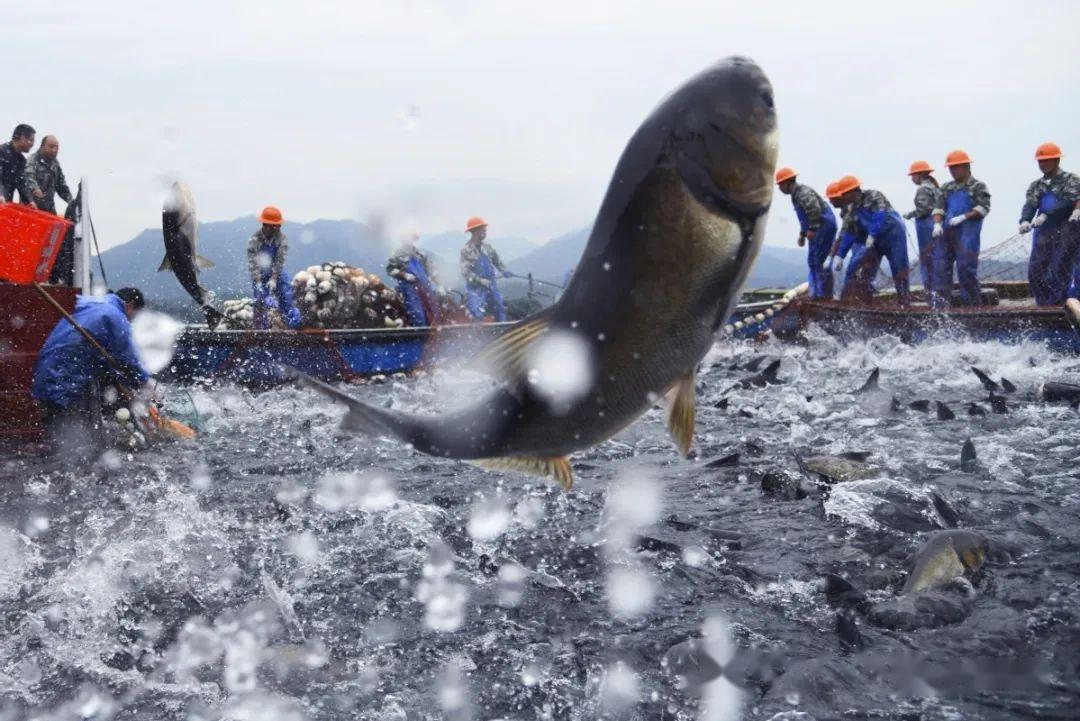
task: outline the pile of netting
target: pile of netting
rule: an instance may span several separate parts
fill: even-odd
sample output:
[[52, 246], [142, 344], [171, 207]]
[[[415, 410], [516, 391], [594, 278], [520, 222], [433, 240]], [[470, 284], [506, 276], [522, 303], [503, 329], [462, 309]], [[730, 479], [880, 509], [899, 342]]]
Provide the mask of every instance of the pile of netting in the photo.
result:
[[405, 323], [405, 308], [397, 291], [384, 285], [378, 276], [339, 261], [311, 266], [295, 275], [292, 282], [292, 290], [305, 327], [328, 328], [359, 328], [402, 327]]
[[[305, 328], [349, 329], [388, 328], [403, 327], [406, 323], [405, 309], [401, 297], [395, 289], [387, 287], [378, 276], [340, 261], [311, 266], [295, 274], [291, 282], [294, 302], [301, 315], [301, 326]], [[254, 315], [253, 301], [250, 297], [223, 301], [224, 326], [230, 329], [245, 330], [253, 329]], [[279, 311], [271, 308], [268, 313], [270, 327], [276, 329], [287, 327]]]

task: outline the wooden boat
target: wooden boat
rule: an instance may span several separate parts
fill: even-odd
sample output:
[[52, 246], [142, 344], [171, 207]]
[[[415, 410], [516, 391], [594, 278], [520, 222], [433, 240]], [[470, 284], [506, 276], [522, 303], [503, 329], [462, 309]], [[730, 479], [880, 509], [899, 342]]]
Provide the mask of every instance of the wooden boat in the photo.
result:
[[870, 302], [855, 304], [832, 300], [800, 298], [776, 314], [768, 329], [780, 339], [797, 340], [809, 326], [814, 325], [844, 341], [857, 341], [880, 335], [893, 335], [908, 343], [918, 343], [935, 334], [949, 332], [979, 341], [1026, 342], [1041, 342], [1057, 352], [1080, 354], [1080, 307], [1038, 306], [1034, 304], [1026, 282], [1012, 281], [982, 283], [984, 305], [972, 307], [953, 307], [944, 312], [931, 309], [916, 291], [915, 302], [907, 306], [898, 305], [894, 294], [880, 295]]
[[273, 385], [288, 379], [292, 368], [327, 381], [350, 380], [381, 374], [386, 375], [430, 367], [451, 358], [466, 356], [511, 327], [513, 322], [451, 325], [435, 327], [323, 330], [210, 330], [203, 326], [190, 326], [180, 334], [171, 363], [162, 379], [180, 382], [227, 380], [253, 386]]

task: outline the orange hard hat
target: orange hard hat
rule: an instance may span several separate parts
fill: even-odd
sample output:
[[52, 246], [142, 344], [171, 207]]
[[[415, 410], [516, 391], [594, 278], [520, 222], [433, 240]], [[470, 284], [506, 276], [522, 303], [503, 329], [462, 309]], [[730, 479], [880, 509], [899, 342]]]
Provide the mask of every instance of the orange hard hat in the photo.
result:
[[1050, 142], [1041, 144], [1037, 149], [1035, 156], [1036, 160], [1041, 160], [1058, 159], [1062, 157], [1062, 152], [1060, 148], [1057, 144]]
[[777, 184], [779, 184], [796, 177], [796, 171], [789, 167], [782, 167], [776, 172], [775, 179]]
[[475, 229], [481, 227], [487, 226], [487, 222], [483, 218], [479, 216], [473, 216], [468, 219], [465, 230], [467, 232]]
[[841, 196], [860, 187], [861, 183], [854, 175], [844, 175], [837, 183], [836, 191], [837, 197]]
[[260, 216], [260, 220], [261, 224], [279, 226], [283, 223], [282, 213], [277, 207], [271, 206], [267, 206], [263, 210]]
[[838, 196], [837, 189], [839, 185], [839, 181], [835, 181], [828, 184], [826, 188], [825, 194], [827, 199], [834, 199]]
[[908, 176], [923, 172], [930, 173], [934, 170], [927, 161], [919, 160], [912, 163], [909, 169]]
[[972, 161], [969, 155], [964, 150], [955, 150], [947, 154], [946, 161], [946, 165], [950, 167], [953, 166], [966, 164], [970, 164]]

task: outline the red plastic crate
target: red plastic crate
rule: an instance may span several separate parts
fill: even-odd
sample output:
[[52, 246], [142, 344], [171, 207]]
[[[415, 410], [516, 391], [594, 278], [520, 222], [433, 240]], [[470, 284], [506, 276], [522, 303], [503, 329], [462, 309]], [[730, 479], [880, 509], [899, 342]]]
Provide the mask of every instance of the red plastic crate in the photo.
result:
[[46, 283], [66, 233], [72, 225], [69, 221], [52, 214], [14, 203], [0, 204], [0, 279], [15, 283], [28, 284], [33, 282]]

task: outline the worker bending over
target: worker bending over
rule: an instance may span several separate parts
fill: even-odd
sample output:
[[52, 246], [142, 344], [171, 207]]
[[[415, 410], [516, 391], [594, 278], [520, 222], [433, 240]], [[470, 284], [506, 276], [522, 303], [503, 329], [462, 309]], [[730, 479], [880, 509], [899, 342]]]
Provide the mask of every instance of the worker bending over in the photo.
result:
[[860, 275], [860, 281], [870, 286], [883, 258], [887, 258], [900, 305], [907, 305], [910, 301], [908, 257], [906, 231], [903, 220], [880, 190], [862, 189], [859, 179], [849, 175], [841, 178], [837, 191], [843, 204], [850, 206], [851, 221], [856, 237], [865, 237], [864, 244], [866, 249], [855, 272]]
[[831, 270], [825, 266], [837, 234], [837, 221], [828, 203], [811, 187], [797, 182], [797, 174], [793, 169], [785, 167], [776, 172], [776, 181], [781, 192], [790, 196], [800, 225], [800, 233], [797, 239], [798, 246], [803, 247], [809, 242], [808, 256], [810, 297], [831, 299], [833, 295], [833, 279]]
[[[933, 231], [934, 237], [945, 237], [948, 256], [947, 263], [948, 284], [951, 290], [953, 267], [955, 263], [961, 303], [970, 306], [981, 305], [982, 299], [978, 276], [978, 266], [983, 220], [990, 210], [990, 194], [986, 184], [971, 176], [971, 159], [964, 150], [954, 150], [947, 155], [946, 162], [953, 179], [941, 188], [942, 194], [934, 213], [935, 226]], [[947, 305], [951, 299], [947, 296], [944, 301]]]
[[482, 218], [475, 216], [467, 220], [466, 231], [471, 235], [460, 253], [460, 267], [462, 276], [466, 284], [466, 306], [471, 318], [478, 319], [492, 317], [497, 321], [505, 321], [506, 317], [503, 299], [498, 289], [497, 277], [509, 275], [494, 249], [484, 241], [487, 233], [487, 223]]
[[1053, 143], [1045, 143], [1037, 148], [1035, 158], [1043, 175], [1029, 186], [1021, 214], [1019, 233], [1033, 232], [1028, 278], [1031, 292], [1038, 305], [1060, 305], [1069, 297], [1080, 296], [1080, 176], [1060, 169], [1061, 148]]
[[[951, 295], [952, 277], [950, 258], [940, 224], [934, 219], [934, 212], [941, 204], [942, 192], [937, 181], [932, 175], [933, 169], [928, 162], [921, 160], [911, 164], [908, 175], [917, 187], [914, 199], [914, 209], [905, 214], [905, 218], [914, 220], [919, 251], [921, 276], [927, 300], [932, 309], [942, 309], [948, 307]], [[935, 233], [935, 225], [939, 232]]]
[[103, 442], [101, 405], [102, 387], [115, 383], [132, 390], [142, 389], [150, 376], [139, 360], [133, 343], [130, 320], [145, 306], [144, 295], [136, 288], [124, 288], [102, 296], [77, 295], [73, 318], [111, 356], [116, 368], [66, 319], [61, 319], [47, 338], [37, 358], [32, 383], [32, 394], [42, 409], [45, 428], [53, 449], [73, 453], [77, 458], [92, 459], [100, 450]]
[[409, 326], [433, 326], [441, 323], [438, 289], [435, 280], [435, 274], [429, 263], [428, 257], [415, 246], [419, 236], [410, 233], [405, 238], [401, 246], [391, 256], [387, 265], [387, 273], [397, 281], [397, 289], [403, 301]]
[[255, 329], [268, 329], [270, 325], [269, 310], [277, 310], [289, 328], [298, 328], [301, 321], [300, 314], [294, 303], [290, 281], [284, 275], [284, 265], [288, 247], [288, 238], [281, 230], [283, 219], [279, 209], [268, 205], [260, 215], [261, 229], [251, 236], [248, 243], [247, 256], [253, 291], [253, 321]]

